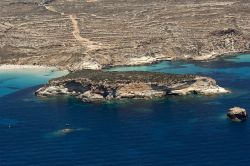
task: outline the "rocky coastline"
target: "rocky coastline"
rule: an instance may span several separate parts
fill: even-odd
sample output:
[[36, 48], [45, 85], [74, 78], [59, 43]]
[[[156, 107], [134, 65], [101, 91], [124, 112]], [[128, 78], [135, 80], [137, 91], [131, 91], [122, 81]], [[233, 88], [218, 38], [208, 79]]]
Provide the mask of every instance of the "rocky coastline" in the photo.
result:
[[181, 75], [165, 74], [149, 72], [112, 72], [97, 70], [81, 70], [67, 75], [63, 77], [49, 81], [49, 83], [44, 86], [36, 91], [36, 95], [45, 97], [52, 96], [58, 96], [62, 95], [73, 96], [81, 100], [90, 102], [117, 99], [148, 99], [158, 97], [165, 97], [169, 95], [179, 95], [196, 94], [209, 95], [229, 93], [230, 91], [223, 88], [217, 85], [215, 80], [211, 78], [192, 75]]
[[[229, 92], [223, 88], [219, 87], [212, 78], [196, 76], [171, 75], [161, 75], [161, 78], [168, 78], [166, 82], [152, 81], [156, 74], [149, 73], [148, 80], [142, 81], [136, 77], [132, 82], [127, 82], [127, 78], [140, 74], [109, 73], [102, 71], [93, 72], [92, 70], [100, 70], [107, 67], [122, 66], [130, 66], [148, 64], [166, 60], [180, 60], [203, 61], [215, 59], [219, 57], [250, 52], [250, 35], [249, 31], [250, 15], [250, 2], [243, 0], [223, 0], [219, 2], [214, 0], [205, 0], [199, 1], [187, 0], [181, 3], [173, 0], [146, 1], [142, 0], [132, 1], [121, 1], [113, 0], [107, 1], [93, 0], [26, 0], [22, 2], [18, 0], [6, 0], [0, 2], [1, 9], [0, 14], [0, 64], [37, 66], [50, 66], [73, 72], [66, 77], [51, 81], [37, 92], [37, 95], [45, 96], [56, 95], [73, 95], [83, 100], [127, 98], [142, 98], [161, 97], [169, 95], [183, 95], [194, 93], [207, 95]], [[117, 79], [109, 81], [107, 85], [105, 81], [111, 75], [127, 75], [123, 80]], [[96, 82], [96, 78], [79, 74], [87, 71], [93, 74], [97, 72], [102, 79]], [[79, 77], [69, 78], [77, 73]], [[73, 88], [67, 85], [77, 83]], [[139, 73], [143, 76], [147, 73]], [[79, 85], [80, 89], [74, 88]], [[105, 77], [101, 77], [102, 73]]]

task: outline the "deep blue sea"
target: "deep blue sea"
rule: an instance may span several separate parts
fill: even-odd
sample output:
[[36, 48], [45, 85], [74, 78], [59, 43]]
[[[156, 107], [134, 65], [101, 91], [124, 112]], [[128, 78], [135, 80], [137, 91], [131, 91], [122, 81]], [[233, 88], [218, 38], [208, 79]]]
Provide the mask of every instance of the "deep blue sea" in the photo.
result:
[[171, 96], [164, 99], [139, 101], [130, 100], [95, 104], [81, 102], [68, 97], [39, 98], [34, 95], [34, 91], [50, 79], [65, 74], [61, 72], [41, 71], [28, 71], [8, 72], [0, 71], [0, 166], [52, 166], [56, 165], [63, 166], [72, 166], [76, 165], [87, 166], [166, 166], [174, 165], [197, 166], [250, 166], [250, 130], [249, 121], [238, 123], [232, 122], [226, 118], [227, 111], [230, 107], [237, 106], [243, 107], [250, 111], [250, 55], [240, 55], [238, 56], [206, 63], [178, 62], [164, 62], [147, 66], [131, 67], [121, 67], [110, 69], [122, 71], [127, 70], [138, 70], [175, 73], [189, 73], [210, 76], [217, 80], [218, 84], [231, 90], [232, 94], [213, 96]]

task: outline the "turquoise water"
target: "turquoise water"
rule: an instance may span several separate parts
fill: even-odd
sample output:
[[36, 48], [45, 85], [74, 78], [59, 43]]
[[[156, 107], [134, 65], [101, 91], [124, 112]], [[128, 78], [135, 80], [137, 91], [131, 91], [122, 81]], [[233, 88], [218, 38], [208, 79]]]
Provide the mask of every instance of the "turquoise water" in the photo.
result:
[[49, 80], [53, 78], [62, 76], [66, 74], [68, 72], [64, 71], [57, 71], [49, 69], [33, 69], [32, 71], [28, 69], [22, 69], [18, 71], [12, 70], [0, 70], [0, 97], [23, 89], [37, 85], [40, 85], [45, 83]]
[[244, 55], [246, 54], [243, 54], [239, 55], [236, 57], [227, 58], [226, 61], [239, 62], [250, 62], [250, 54]]
[[162, 72], [166, 73], [183, 74], [197, 74], [201, 73], [210, 74], [214, 72], [219, 72], [235, 74], [242, 74], [243, 77], [248, 77], [250, 74], [245, 73], [249, 71], [250, 55], [250, 54], [246, 54], [248, 55], [240, 55], [236, 57], [232, 57], [216, 61], [212, 61], [200, 63], [189, 63], [177, 61], [173, 62], [169, 61], [165, 61], [157, 64], [153, 64], [148, 66], [142, 66], [120, 67], [116, 67], [106, 70], [111, 71], [147, 71]]
[[[0, 73], [1, 82], [0, 91], [1, 95], [0, 100], [0, 165], [6, 166], [35, 165], [79, 165], [90, 166], [131, 165], [135, 166], [140, 165], [164, 166], [168, 165], [207, 166], [224, 165], [231, 166], [248, 166], [250, 162], [250, 155], [248, 151], [250, 147], [250, 134], [249, 121], [242, 123], [234, 123], [226, 118], [227, 109], [234, 106], [240, 106], [250, 110], [250, 76], [250, 55], [242, 55], [207, 63], [165, 62], [148, 66], [117, 68], [111, 70], [142, 70], [160, 72], [183, 73], [192, 73], [214, 77], [222, 86], [232, 90], [233, 94], [213, 96], [172, 96], [158, 100], [142, 100], [136, 101], [130, 100], [95, 104], [85, 103], [66, 97], [41, 98], [34, 96], [34, 91], [48, 80], [48, 74], [50, 78], [58, 76], [56, 72], [50, 76], [51, 72], [40, 74], [36, 72], [27, 74], [21, 71], [17, 73]], [[19, 88], [8, 88], [9, 86]]]

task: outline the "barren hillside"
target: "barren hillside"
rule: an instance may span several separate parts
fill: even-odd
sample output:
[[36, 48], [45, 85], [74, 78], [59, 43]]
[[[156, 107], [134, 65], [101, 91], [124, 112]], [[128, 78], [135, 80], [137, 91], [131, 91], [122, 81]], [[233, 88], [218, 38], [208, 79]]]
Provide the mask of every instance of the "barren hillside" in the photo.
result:
[[214, 58], [218, 56], [250, 51], [250, 1], [246, 0], [187, 0], [183, 1], [169, 0], [82, 0], [0, 0], [0, 63], [21, 64], [29, 64], [50, 65], [75, 70], [86, 68], [99, 69], [106, 66], [119, 65], [132, 65], [155, 62], [159, 60], [182, 59], [205, 60]]

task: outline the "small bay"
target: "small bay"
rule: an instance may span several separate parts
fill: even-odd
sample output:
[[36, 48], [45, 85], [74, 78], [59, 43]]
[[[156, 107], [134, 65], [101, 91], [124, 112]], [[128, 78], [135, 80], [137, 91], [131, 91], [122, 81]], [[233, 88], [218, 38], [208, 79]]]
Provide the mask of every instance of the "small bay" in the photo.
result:
[[44, 68], [38, 69], [40, 68], [36, 69], [25, 69], [13, 70], [15, 69], [1, 70], [0, 68], [0, 97], [23, 89], [37, 85], [45, 84], [48, 80], [65, 75], [68, 72], [64, 71], [59, 71], [52, 69], [48, 68]]

